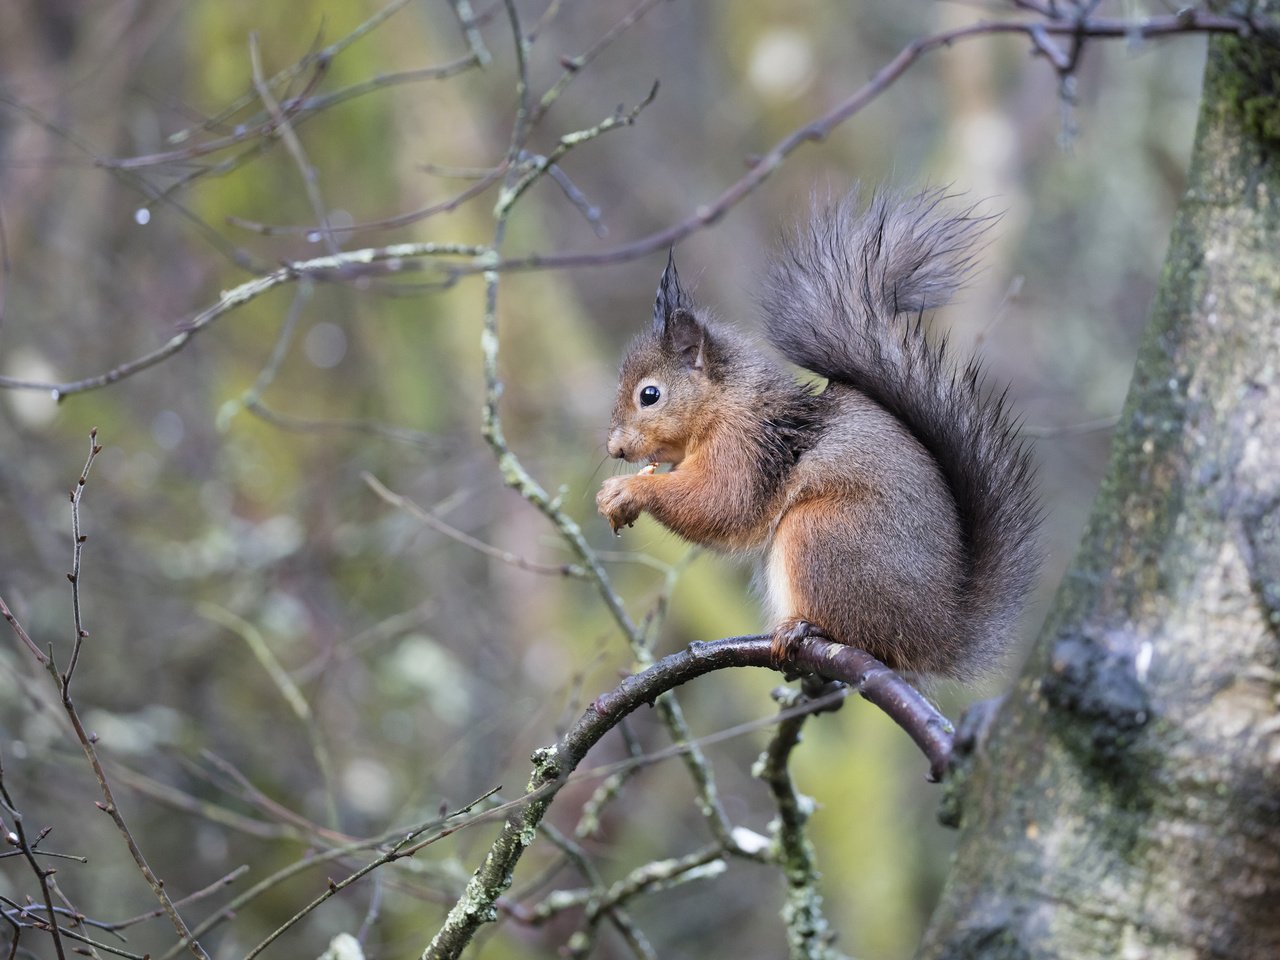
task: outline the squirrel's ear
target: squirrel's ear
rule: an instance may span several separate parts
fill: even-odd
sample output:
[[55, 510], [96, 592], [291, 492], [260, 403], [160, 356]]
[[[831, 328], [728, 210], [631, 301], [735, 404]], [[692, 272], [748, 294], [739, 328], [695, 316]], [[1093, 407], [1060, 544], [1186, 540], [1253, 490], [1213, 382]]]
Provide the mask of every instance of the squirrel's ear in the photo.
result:
[[678, 308], [668, 315], [663, 332], [664, 343], [676, 354], [687, 368], [695, 370], [702, 370], [705, 364], [706, 352], [706, 330], [692, 312], [683, 308]]
[[672, 247], [669, 251], [669, 259], [660, 279], [653, 311], [653, 328], [655, 333], [664, 334], [670, 317], [678, 310], [693, 312], [693, 302], [681, 287], [674, 259], [674, 251]]

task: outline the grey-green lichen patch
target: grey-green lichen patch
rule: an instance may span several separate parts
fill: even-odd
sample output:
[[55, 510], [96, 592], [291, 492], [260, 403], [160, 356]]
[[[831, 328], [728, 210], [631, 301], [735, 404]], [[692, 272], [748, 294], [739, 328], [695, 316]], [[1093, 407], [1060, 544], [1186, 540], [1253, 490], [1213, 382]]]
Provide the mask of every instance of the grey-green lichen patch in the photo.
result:
[[782, 916], [787, 932], [789, 955], [792, 960], [834, 960], [841, 956], [834, 948], [835, 934], [825, 918], [822, 898], [814, 883], [788, 886], [786, 900], [782, 909]]
[[532, 790], [551, 780], [557, 779], [560, 773], [559, 754], [555, 744], [535, 749], [531, 755], [531, 761], [533, 768], [527, 789]]
[[1280, 148], [1280, 48], [1272, 44], [1259, 43], [1255, 38], [1243, 39], [1232, 38], [1221, 42], [1222, 54], [1232, 69], [1221, 71], [1220, 99], [1227, 109], [1236, 111], [1246, 134], [1273, 149]]

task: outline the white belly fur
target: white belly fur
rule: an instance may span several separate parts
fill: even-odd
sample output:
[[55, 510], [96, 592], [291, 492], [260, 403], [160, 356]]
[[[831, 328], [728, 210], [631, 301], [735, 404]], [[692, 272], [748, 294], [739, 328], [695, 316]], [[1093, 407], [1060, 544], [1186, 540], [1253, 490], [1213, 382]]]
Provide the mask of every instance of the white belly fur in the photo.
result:
[[784, 544], [775, 539], [769, 549], [765, 565], [765, 595], [767, 611], [772, 623], [776, 624], [786, 618], [794, 615], [794, 604], [784, 548]]

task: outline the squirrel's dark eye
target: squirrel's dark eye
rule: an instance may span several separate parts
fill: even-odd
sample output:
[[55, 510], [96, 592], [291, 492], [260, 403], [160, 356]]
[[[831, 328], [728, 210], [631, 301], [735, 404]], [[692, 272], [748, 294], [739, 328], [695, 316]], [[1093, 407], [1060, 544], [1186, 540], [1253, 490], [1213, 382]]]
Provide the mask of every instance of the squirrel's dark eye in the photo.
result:
[[657, 386], [649, 385], [643, 388], [639, 394], [639, 399], [642, 406], [650, 406], [658, 402], [661, 396], [661, 392]]

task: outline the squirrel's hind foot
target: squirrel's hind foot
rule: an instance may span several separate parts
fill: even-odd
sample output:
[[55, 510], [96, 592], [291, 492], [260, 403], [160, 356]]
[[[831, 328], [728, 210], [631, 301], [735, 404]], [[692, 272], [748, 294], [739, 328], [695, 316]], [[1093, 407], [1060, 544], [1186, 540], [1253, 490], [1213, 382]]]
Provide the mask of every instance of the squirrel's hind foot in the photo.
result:
[[801, 642], [808, 637], [825, 635], [813, 622], [797, 617], [789, 617], [777, 624], [773, 630], [771, 642], [771, 658], [775, 667], [790, 674], [796, 674], [794, 659], [796, 650]]

